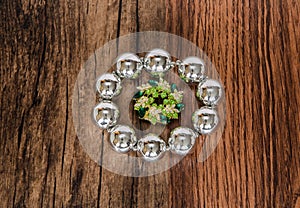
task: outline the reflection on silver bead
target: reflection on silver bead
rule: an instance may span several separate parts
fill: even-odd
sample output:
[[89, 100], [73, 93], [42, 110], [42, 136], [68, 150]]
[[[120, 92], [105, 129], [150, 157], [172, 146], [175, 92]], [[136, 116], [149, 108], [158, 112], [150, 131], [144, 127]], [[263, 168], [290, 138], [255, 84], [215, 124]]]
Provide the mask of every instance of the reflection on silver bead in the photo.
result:
[[147, 71], [153, 75], [156, 76], [160, 76], [162, 75], [173, 67], [171, 62], [169, 53], [161, 49], [153, 49], [153, 50], [149, 52], [146, 56], [144, 61], [145, 61], [144, 65]]
[[118, 152], [125, 153], [129, 151], [135, 145], [137, 141], [134, 130], [128, 126], [124, 125], [117, 125], [111, 129], [110, 134], [110, 140], [111, 144], [116, 151]]
[[97, 91], [99, 92], [101, 98], [106, 99], [110, 99], [115, 96], [116, 96], [120, 93], [122, 88], [120, 83], [121, 81], [116, 75], [108, 73], [106, 73], [99, 77], [96, 84]]
[[119, 110], [117, 106], [113, 103], [110, 101], [103, 101], [97, 105], [94, 109], [94, 118], [100, 128], [105, 129], [106, 129], [115, 125], [119, 117]]
[[143, 156], [145, 160], [149, 161], [153, 161], [159, 159], [165, 151], [166, 149], [166, 145], [164, 141], [157, 136], [153, 134], [149, 134], [147, 135], [138, 141], [138, 148], [140, 152]]
[[213, 105], [211, 106], [217, 105], [220, 100], [222, 96], [222, 88], [221, 84], [217, 81], [212, 79], [207, 79], [198, 85], [197, 96], [205, 105]]
[[197, 57], [186, 57], [182, 62], [178, 62], [178, 71], [181, 78], [187, 82], [199, 82], [205, 78], [205, 66], [204, 61]]
[[171, 135], [169, 139], [169, 144], [171, 148], [171, 151], [177, 154], [184, 155], [188, 153], [192, 148], [195, 142], [195, 140], [198, 136], [198, 134], [191, 129], [190, 128], [182, 127], [176, 127], [171, 133]]
[[219, 121], [218, 116], [216, 111], [209, 107], [204, 106], [204, 107], [201, 108], [195, 111], [192, 116], [192, 119], [194, 127], [200, 134], [207, 134], [212, 133], [215, 129]]
[[138, 77], [141, 71], [143, 66], [139, 57], [136, 55], [132, 53], [123, 53], [117, 60], [117, 74], [122, 78], [127, 78], [134, 79]]

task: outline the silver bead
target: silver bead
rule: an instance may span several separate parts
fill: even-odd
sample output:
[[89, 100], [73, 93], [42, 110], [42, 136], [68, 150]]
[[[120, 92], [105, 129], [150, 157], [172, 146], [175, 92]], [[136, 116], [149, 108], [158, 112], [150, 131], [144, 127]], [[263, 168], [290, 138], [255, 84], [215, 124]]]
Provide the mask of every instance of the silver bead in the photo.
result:
[[106, 73], [99, 77], [96, 84], [97, 91], [99, 92], [101, 98], [106, 99], [110, 99], [115, 96], [116, 96], [120, 93], [122, 88], [120, 83], [121, 81], [116, 75], [108, 73]]
[[137, 141], [134, 130], [128, 126], [124, 125], [117, 125], [111, 129], [110, 132], [110, 140], [111, 144], [116, 151], [118, 152], [125, 153], [132, 149], [134, 145], [135, 145]]
[[138, 77], [141, 71], [143, 66], [139, 57], [136, 55], [132, 53], [123, 53], [117, 60], [117, 74], [122, 78], [127, 78], [134, 79]]
[[215, 129], [218, 123], [219, 119], [216, 111], [214, 109], [205, 106], [195, 111], [192, 116], [192, 119], [194, 127], [200, 134], [207, 134], [212, 133]]
[[195, 143], [195, 140], [198, 136], [198, 134], [191, 129], [190, 128], [182, 127], [176, 127], [171, 133], [171, 135], [169, 139], [169, 144], [171, 148], [171, 151], [177, 154], [184, 155], [188, 153], [192, 148]]
[[106, 129], [115, 125], [116, 124], [119, 117], [119, 110], [117, 106], [113, 103], [110, 101], [103, 101], [97, 105], [94, 109], [94, 118], [100, 128], [105, 129]]
[[181, 78], [187, 82], [198, 82], [202, 81], [205, 77], [205, 66], [204, 61], [197, 57], [187, 57], [181, 62], [177, 62], [178, 64], [178, 71]]
[[210, 105], [212, 106], [217, 105], [220, 100], [222, 96], [222, 88], [221, 84], [217, 81], [212, 79], [207, 79], [198, 85], [197, 96], [205, 105]]
[[144, 65], [147, 71], [153, 75], [156, 76], [160, 76], [164, 73], [171, 69], [173, 66], [171, 62], [169, 53], [161, 49], [153, 49], [153, 50], [149, 52], [146, 56], [144, 60]]
[[165, 151], [166, 147], [166, 145], [164, 141], [157, 136], [153, 134], [149, 134], [147, 135], [138, 141], [138, 147], [139, 151], [143, 156], [145, 160], [149, 161], [153, 161], [159, 159]]

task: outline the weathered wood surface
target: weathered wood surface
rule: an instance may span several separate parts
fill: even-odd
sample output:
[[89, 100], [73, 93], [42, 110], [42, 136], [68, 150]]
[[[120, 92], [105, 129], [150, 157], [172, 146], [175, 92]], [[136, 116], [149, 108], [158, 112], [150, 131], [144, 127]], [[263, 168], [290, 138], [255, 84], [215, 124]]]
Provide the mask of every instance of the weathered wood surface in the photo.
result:
[[[80, 0], [42, 1], [0, 0], [0, 77], [1, 83], [0, 96], [1, 100], [0, 145], [0, 207], [202, 207], [300, 207], [300, 110], [300, 24], [299, 20], [300, 2], [296, 0], [233, 1], [229, 0], [191, 1], [171, 0], [120, 1]], [[101, 168], [89, 158], [80, 145], [75, 133], [72, 122], [71, 97], [76, 78], [82, 64], [95, 50], [114, 38], [135, 31], [157, 30], [169, 32], [187, 38], [204, 50], [215, 65], [225, 86], [227, 97], [227, 122], [223, 137], [215, 151], [205, 163], [196, 163], [194, 154], [189, 155], [180, 163], [168, 171], [158, 175], [145, 178], [133, 178], [116, 175]]]

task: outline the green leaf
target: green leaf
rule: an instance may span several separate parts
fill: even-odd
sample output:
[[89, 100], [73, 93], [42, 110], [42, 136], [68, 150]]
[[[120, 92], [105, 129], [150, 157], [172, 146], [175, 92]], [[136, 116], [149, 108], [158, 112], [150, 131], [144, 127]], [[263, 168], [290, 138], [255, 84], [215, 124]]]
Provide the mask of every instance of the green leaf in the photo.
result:
[[170, 94], [168, 95], [168, 99], [173, 100], [174, 100], [174, 96]]
[[184, 104], [183, 103], [179, 103], [177, 104], [176, 104], [175, 108], [179, 110], [180, 111], [182, 111], [184, 108]]
[[138, 93], [137, 91], [133, 97], [134, 98], [136, 99], [142, 97], [143, 96], [143, 92], [142, 91], [138, 91]]
[[167, 120], [168, 125], [171, 121], [168, 117]]
[[139, 117], [142, 118], [145, 116], [146, 110], [145, 108], [141, 107], [138, 111]]
[[168, 118], [172, 118], [172, 113], [167, 113], [167, 115], [166, 115]]
[[170, 89], [166, 89], [162, 92], [165, 92], [167, 94], [171, 93], [171, 90]]
[[158, 86], [158, 82], [155, 80], [149, 80], [148, 83], [152, 86], [154, 87]]
[[167, 115], [167, 111], [164, 109], [163, 108], [162, 113], [165, 115]]
[[146, 95], [150, 95], [151, 94], [151, 90], [149, 89], [148, 88], [145, 92]]
[[164, 99], [163, 102], [164, 106], [165, 105], [169, 104], [169, 100], [168, 99]]
[[167, 93], [163, 92], [160, 94], [160, 95], [162, 99], [166, 98], [167, 97]]
[[171, 86], [171, 90], [172, 94], [176, 89], [177, 91], [177, 87], [175, 83], [172, 83]]
[[178, 113], [173, 113], [172, 116], [173, 119], [178, 119]]
[[150, 90], [151, 94], [153, 94], [157, 92], [155, 87], [152, 87]]
[[160, 119], [162, 122], [163, 123], [167, 123], [168, 118], [164, 115], [162, 114], [160, 114]]
[[159, 97], [159, 93], [155, 91], [152, 95], [153, 95], [154, 98], [158, 98]]
[[150, 121], [154, 126], [157, 122], [157, 119], [156, 118], [152, 118]]
[[155, 88], [159, 91], [162, 91], [163, 90], [161, 86], [159, 86]]
[[148, 104], [152, 104], [155, 100], [154, 98], [150, 97], [148, 100]]

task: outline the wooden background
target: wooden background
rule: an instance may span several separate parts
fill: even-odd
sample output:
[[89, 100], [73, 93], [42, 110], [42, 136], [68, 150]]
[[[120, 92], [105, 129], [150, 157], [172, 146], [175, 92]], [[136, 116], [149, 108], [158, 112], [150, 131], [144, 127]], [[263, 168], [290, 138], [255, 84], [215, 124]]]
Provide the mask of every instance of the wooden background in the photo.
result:
[[[300, 207], [300, 95], [300, 24], [299, 20], [300, 4], [299, 0], [173, 0], [169, 1], [155, 0], [77, 0], [46, 1], [32, 0], [0, 0], [0, 79], [1, 83], [0, 96], [1, 101], [0, 128], [0, 207], [216, 207]], [[194, 154], [189, 155], [180, 163], [168, 171], [158, 175], [144, 178], [133, 178], [116, 175], [100, 167], [89, 158], [80, 145], [75, 133], [72, 122], [71, 97], [76, 78], [81, 66], [94, 51], [110, 40], [132, 32], [149, 30], [166, 31], [183, 37], [193, 42], [205, 51], [216, 67], [224, 83], [227, 96], [227, 122], [223, 137], [215, 151], [205, 163], [197, 163]]]

